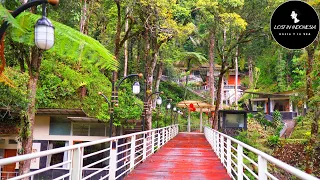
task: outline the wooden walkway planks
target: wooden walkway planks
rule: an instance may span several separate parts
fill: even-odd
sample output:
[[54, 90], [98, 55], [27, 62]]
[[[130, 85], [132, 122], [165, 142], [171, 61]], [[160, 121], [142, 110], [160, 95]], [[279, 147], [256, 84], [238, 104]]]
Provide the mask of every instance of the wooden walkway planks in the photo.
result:
[[151, 180], [155, 179], [168, 180], [173, 180], [177, 179], [186, 180], [188, 179], [193, 180], [207, 180], [205, 179], [215, 180], [213, 179], [219, 180], [230, 179], [229, 175], [227, 174], [226, 170], [220, 161], [211, 148], [209, 144], [206, 140], [203, 134], [197, 133], [179, 133], [175, 138], [170, 141], [157, 152], [146, 160], [146, 161], [136, 167], [125, 179], [128, 180]]

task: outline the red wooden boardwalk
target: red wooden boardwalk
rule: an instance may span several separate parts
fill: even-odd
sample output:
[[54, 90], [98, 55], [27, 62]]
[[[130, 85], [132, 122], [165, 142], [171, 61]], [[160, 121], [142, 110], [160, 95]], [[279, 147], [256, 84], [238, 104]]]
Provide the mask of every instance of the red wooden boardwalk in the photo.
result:
[[204, 135], [197, 133], [180, 133], [173, 139], [163, 146], [160, 150], [150, 157], [146, 159], [146, 161], [136, 167], [125, 179], [128, 180], [149, 180], [158, 179], [169, 180], [174, 179], [185, 180], [189, 179], [194, 180], [204, 180], [208, 179], [212, 180], [216, 179], [217, 180], [230, 179], [224, 167], [220, 162], [220, 161], [211, 148]]

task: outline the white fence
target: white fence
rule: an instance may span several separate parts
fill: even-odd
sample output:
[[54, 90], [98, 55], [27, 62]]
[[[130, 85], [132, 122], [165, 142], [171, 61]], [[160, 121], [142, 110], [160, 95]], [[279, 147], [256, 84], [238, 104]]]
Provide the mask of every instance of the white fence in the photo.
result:
[[[278, 170], [283, 170], [301, 179], [310, 180], [318, 180], [317, 178], [310, 175], [275, 158], [252, 147], [231, 137], [210, 128], [205, 127], [205, 135], [207, 140], [210, 144], [217, 155], [220, 159], [222, 164], [226, 167], [228, 173], [232, 179], [242, 180], [244, 179], [253, 179], [266, 180], [268, 179], [277, 180], [277, 178], [269, 172], [270, 165], [276, 166]], [[249, 153], [257, 159], [257, 163], [251, 158], [247, 157]]]
[[[70, 154], [69, 158], [62, 162], [19, 176], [13, 177], [12, 180], [21, 179], [29, 176], [32, 179], [53, 179], [58, 180], [62, 179], [85, 180], [93, 178], [96, 179], [107, 179], [112, 180], [121, 178], [131, 171], [138, 164], [143, 161], [171, 139], [178, 134], [178, 125], [174, 125], [167, 127], [120, 136], [89, 142], [79, 144], [66, 147], [49, 150], [30, 154], [13, 157], [0, 160], [0, 167], [2, 166], [36, 158], [44, 157], [66, 152]], [[63, 165], [67, 165], [67, 168], [56, 177], [49, 177], [43, 174], [49, 171], [62, 167]], [[84, 154], [86, 148], [103, 144], [104, 149]], [[89, 163], [84, 163], [86, 159], [90, 158], [98, 155], [98, 159]], [[90, 173], [84, 172], [91, 169]], [[100, 168], [96, 168], [97, 164]]]

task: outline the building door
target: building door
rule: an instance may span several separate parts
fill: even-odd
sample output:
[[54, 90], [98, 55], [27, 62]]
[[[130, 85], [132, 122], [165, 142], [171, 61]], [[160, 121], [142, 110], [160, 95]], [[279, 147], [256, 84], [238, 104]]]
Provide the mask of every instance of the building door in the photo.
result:
[[[15, 169], [16, 165], [14, 162], [13, 164], [9, 164], [4, 166], [3, 167], [1, 175], [1, 180], [5, 180], [10, 178], [15, 177]], [[17, 150], [15, 149], [5, 149], [4, 156], [4, 158], [12, 157], [17, 155]]]

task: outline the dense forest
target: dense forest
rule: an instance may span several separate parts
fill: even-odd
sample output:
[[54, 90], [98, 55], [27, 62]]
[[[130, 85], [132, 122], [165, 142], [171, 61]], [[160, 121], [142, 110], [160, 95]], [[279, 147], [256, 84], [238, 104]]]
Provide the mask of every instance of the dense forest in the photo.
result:
[[[221, 109], [221, 92], [222, 78], [228, 75], [231, 69], [237, 69], [241, 75], [241, 86], [250, 91], [269, 93], [293, 91], [298, 95], [292, 98], [301, 107], [307, 102], [308, 110], [304, 121], [309, 121], [307, 143], [307, 160], [304, 168], [311, 173], [315, 154], [315, 149], [319, 147], [320, 91], [320, 57], [319, 37], [309, 46], [300, 50], [289, 50], [279, 45], [273, 38], [270, 31], [270, 18], [273, 12], [285, 0], [125, 0], [61, 0], [57, 6], [47, 6], [47, 15], [55, 27], [55, 43], [53, 48], [47, 51], [36, 49], [34, 42], [34, 26], [41, 13], [41, 7], [33, 8], [29, 11], [24, 12], [15, 19], [8, 14], [28, 0], [1, 0], [0, 18], [7, 21], [10, 25], [1, 44], [0, 85], [0, 108], [9, 112], [19, 112], [19, 119], [7, 121], [2, 116], [2, 123], [20, 125], [21, 155], [29, 152], [35, 113], [37, 108], [81, 108], [90, 116], [108, 122], [110, 118], [108, 105], [97, 92], [102, 92], [110, 98], [113, 87], [112, 83], [130, 74], [143, 73], [142, 92], [135, 96], [131, 91], [131, 84], [138, 79], [129, 79], [119, 88], [119, 106], [115, 108], [114, 126], [127, 126], [125, 119], [140, 119], [141, 111], [135, 104], [147, 104], [149, 109], [145, 113], [147, 130], [155, 127], [152, 120], [155, 101], [143, 98], [152, 92], [164, 91], [164, 96], [177, 103], [185, 99], [203, 99], [189, 91], [185, 91], [173, 82], [190, 73], [190, 69], [205, 64], [209, 64], [209, 78], [208, 83], [209, 91], [206, 95], [205, 101], [215, 106], [215, 111]], [[232, 107], [242, 109], [247, 102], [249, 95], [245, 95]], [[320, 13], [320, 2], [316, 0], [305, 1]], [[214, 77], [214, 65], [221, 66], [218, 76]], [[217, 113], [214, 113], [212, 127], [217, 128]], [[169, 81], [160, 81], [164, 75]], [[179, 70], [178, 66], [184, 66], [185, 71]]]

